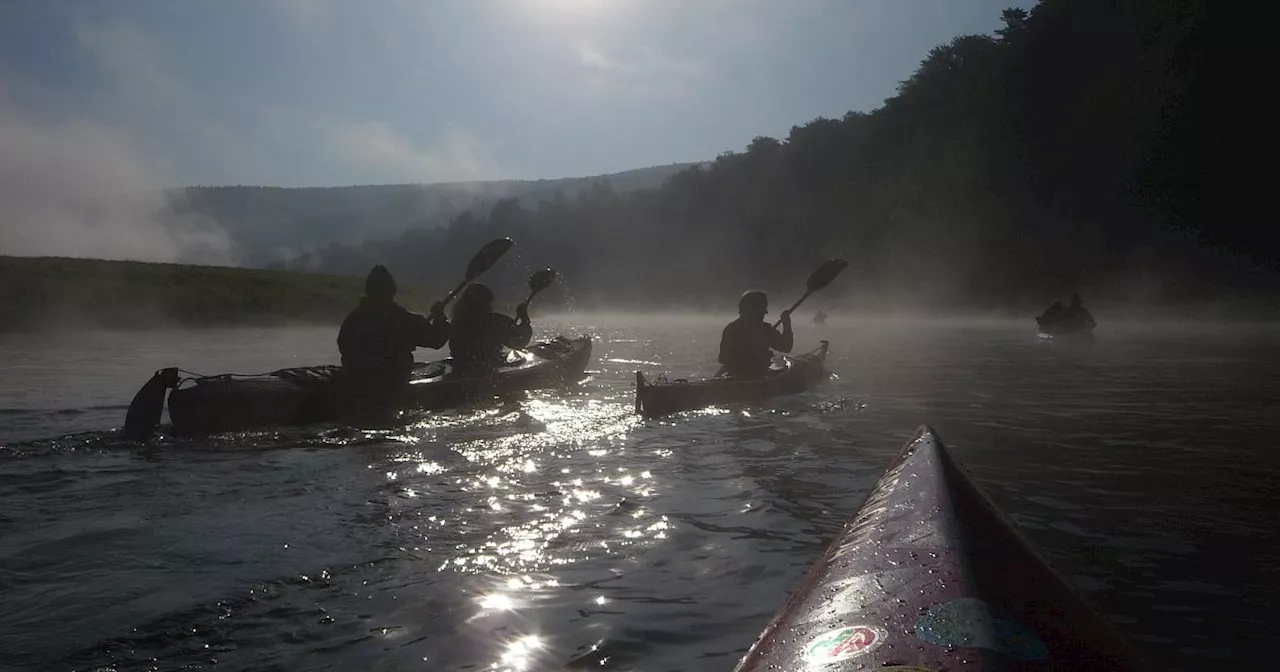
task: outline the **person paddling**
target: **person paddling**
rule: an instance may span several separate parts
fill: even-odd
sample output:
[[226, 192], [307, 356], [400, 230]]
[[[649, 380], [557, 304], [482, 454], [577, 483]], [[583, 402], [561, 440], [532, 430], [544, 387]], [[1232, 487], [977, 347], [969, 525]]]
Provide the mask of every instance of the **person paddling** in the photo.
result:
[[345, 372], [365, 382], [382, 384], [407, 382], [413, 370], [415, 347], [442, 348], [450, 339], [450, 325], [440, 303], [434, 304], [429, 318], [409, 311], [393, 301], [398, 287], [390, 272], [381, 264], [373, 268], [366, 278], [365, 294], [360, 303], [342, 323], [337, 340]]
[[1078, 293], [1074, 293], [1071, 298], [1071, 302], [1065, 310], [1062, 321], [1067, 328], [1072, 331], [1090, 331], [1096, 327], [1096, 323], [1093, 317], [1090, 313], [1082, 304], [1081, 298]]
[[1047, 329], [1052, 329], [1058, 326], [1058, 323], [1062, 320], [1065, 309], [1060, 301], [1055, 301], [1042, 315], [1036, 318], [1039, 325]]
[[450, 347], [455, 364], [461, 369], [494, 367], [502, 362], [504, 347], [518, 349], [527, 346], [533, 335], [526, 302], [519, 304], [516, 309], [517, 319], [495, 312], [493, 308], [494, 293], [488, 286], [481, 283], [474, 283], [468, 286], [453, 309], [452, 333]]
[[718, 361], [724, 366], [723, 373], [732, 377], [757, 377], [767, 372], [773, 357], [771, 350], [788, 353], [792, 350], [794, 338], [790, 316], [791, 310], [783, 311], [780, 316], [783, 328], [781, 332], [763, 320], [769, 309], [767, 296], [763, 291], [751, 290], [742, 294], [739, 300], [739, 318], [731, 322], [723, 329]]

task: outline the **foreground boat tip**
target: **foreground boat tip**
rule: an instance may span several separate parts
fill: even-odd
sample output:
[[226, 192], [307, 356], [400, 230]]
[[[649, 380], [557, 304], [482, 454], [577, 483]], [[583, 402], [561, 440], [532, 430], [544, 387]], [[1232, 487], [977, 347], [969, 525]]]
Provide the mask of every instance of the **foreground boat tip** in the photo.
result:
[[1046, 563], [949, 454], [932, 426], [921, 425], [872, 489], [865, 501], [734, 669], [738, 672], [770, 670], [975, 670], [998, 669], [1041, 670], [1148, 670], [1143, 658]]

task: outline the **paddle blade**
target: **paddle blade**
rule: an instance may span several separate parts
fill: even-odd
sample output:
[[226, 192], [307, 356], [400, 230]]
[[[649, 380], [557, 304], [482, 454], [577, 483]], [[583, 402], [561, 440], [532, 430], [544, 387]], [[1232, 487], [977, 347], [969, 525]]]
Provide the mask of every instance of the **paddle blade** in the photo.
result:
[[808, 279], [807, 284], [807, 291], [811, 293], [822, 289], [829, 285], [847, 266], [848, 262], [843, 259], [830, 259], [822, 264]]
[[546, 268], [536, 272], [529, 277], [528, 284], [530, 291], [535, 294], [544, 290], [551, 285], [558, 275], [555, 270], [550, 268]]
[[509, 238], [500, 238], [486, 244], [475, 254], [467, 268], [465, 281], [470, 282], [489, 270], [515, 243]]

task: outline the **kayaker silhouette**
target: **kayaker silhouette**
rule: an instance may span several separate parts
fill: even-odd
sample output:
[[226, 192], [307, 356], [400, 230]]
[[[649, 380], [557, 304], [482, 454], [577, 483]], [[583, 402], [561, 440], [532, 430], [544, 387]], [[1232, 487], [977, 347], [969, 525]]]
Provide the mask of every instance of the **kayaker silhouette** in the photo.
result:
[[1036, 318], [1038, 323], [1042, 326], [1048, 328], [1054, 327], [1062, 318], [1064, 307], [1060, 301], [1055, 301], [1042, 315]]
[[1062, 321], [1069, 330], [1076, 331], [1089, 331], [1096, 327], [1096, 323], [1094, 319], [1087, 309], [1085, 309], [1078, 293], [1074, 293], [1071, 298], [1071, 302], [1066, 309]]
[[517, 349], [526, 347], [532, 338], [532, 329], [528, 313], [527, 302], [518, 305], [516, 311], [518, 320], [493, 311], [494, 293], [489, 287], [481, 283], [474, 283], [468, 286], [453, 309], [452, 332], [450, 344], [451, 352], [455, 365], [462, 369], [498, 366], [503, 360], [503, 347]]
[[739, 300], [739, 318], [729, 323], [723, 330], [718, 360], [723, 366], [721, 374], [733, 377], [757, 377], [767, 372], [773, 357], [771, 350], [787, 353], [793, 349], [793, 337], [790, 310], [783, 311], [780, 316], [783, 328], [782, 333], [763, 320], [768, 311], [767, 295], [763, 291], [751, 290], [742, 294]]
[[429, 318], [409, 311], [393, 301], [397, 286], [390, 272], [382, 264], [373, 268], [366, 278], [365, 294], [360, 303], [343, 321], [337, 340], [345, 373], [365, 381], [381, 383], [407, 382], [413, 369], [415, 347], [442, 348], [450, 339], [450, 326], [440, 303], [434, 305]]

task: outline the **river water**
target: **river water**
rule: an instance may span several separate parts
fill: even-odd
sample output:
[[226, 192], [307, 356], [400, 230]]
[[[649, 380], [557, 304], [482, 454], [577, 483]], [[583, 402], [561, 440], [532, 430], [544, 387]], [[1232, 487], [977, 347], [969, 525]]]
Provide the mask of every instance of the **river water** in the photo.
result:
[[0, 335], [0, 670], [441, 670], [468, 669], [730, 670], [918, 426], [930, 423], [977, 480], [1050, 560], [1158, 664], [1175, 669], [1274, 669], [1279, 576], [1277, 539], [1280, 331], [1269, 327], [1103, 325], [1093, 348], [1038, 342], [1021, 323], [870, 320], [797, 325], [797, 352], [830, 339], [833, 380], [767, 408], [711, 409], [646, 423], [632, 414], [634, 370], [685, 377], [711, 374], [721, 319], [576, 318], [537, 324], [540, 335], [590, 333], [596, 338], [590, 381], [570, 391], [537, 393], [503, 406], [420, 415], [396, 430], [326, 427], [181, 440], [163, 435], [146, 446], [123, 441], [116, 432], [131, 396], [154, 370], [171, 364], [202, 373], [253, 372], [336, 360], [333, 329]]

